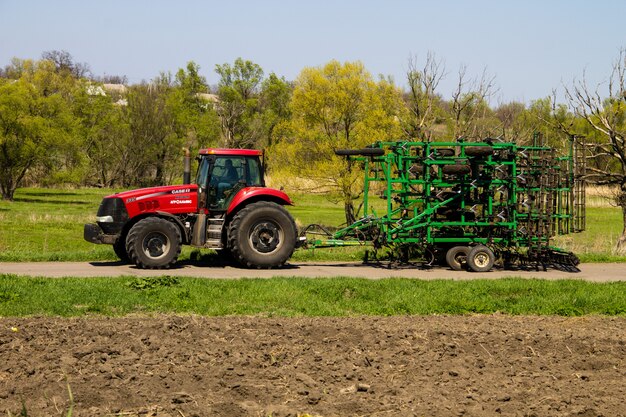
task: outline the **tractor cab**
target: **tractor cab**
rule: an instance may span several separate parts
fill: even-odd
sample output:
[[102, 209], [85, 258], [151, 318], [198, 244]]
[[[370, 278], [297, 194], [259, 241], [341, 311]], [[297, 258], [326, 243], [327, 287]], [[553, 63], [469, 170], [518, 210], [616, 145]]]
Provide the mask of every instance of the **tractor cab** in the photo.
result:
[[227, 210], [234, 196], [242, 189], [248, 187], [265, 187], [261, 160], [262, 152], [255, 150], [229, 149], [207, 149], [200, 151], [198, 158], [199, 164], [195, 183], [199, 186], [198, 204], [200, 209], [205, 208], [212, 212], [222, 212]]

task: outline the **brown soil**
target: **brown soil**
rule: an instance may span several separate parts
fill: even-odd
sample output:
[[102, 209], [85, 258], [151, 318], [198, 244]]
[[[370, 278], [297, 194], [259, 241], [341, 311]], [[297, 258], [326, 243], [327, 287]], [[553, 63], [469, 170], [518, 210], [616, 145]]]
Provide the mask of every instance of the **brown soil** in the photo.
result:
[[73, 416], [133, 415], [146, 416], [295, 416], [304, 414], [330, 416], [626, 416], [626, 318], [588, 317], [579, 318], [491, 316], [434, 317], [280, 318], [239, 317], [213, 318], [186, 316], [63, 319], [59, 318], [0, 318], [0, 415], [20, 415], [24, 406], [28, 416], [67, 416], [70, 387], [73, 398]]

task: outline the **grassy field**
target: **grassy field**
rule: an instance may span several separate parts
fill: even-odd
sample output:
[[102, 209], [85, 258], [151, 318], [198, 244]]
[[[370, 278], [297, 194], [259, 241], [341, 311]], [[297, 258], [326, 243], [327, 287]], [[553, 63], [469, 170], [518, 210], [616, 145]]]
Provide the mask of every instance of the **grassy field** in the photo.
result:
[[457, 281], [449, 280], [428, 281], [404, 279], [369, 280], [356, 278], [309, 279], [292, 277], [288, 278], [227, 280], [172, 277], [69, 278], [51, 279], [22, 277], [0, 274], [0, 316], [29, 316], [33, 315], [82, 316], [92, 314], [118, 316], [136, 313], [159, 313], [196, 314], [214, 316], [235, 315], [282, 316], [327, 316], [445, 314], [503, 313], [518, 315], [553, 315], [574, 316], [590, 314], [613, 315], [626, 315], [626, 282], [594, 283], [577, 280], [560, 280], [556, 281], [517, 279]]
[[[85, 242], [82, 237], [83, 224], [94, 221], [96, 212], [102, 197], [114, 191], [95, 189], [67, 190], [55, 189], [18, 189], [14, 202], [0, 201], [0, 261], [71, 261], [112, 260], [117, 259], [109, 245], [95, 245]], [[578, 254], [584, 262], [626, 261], [626, 257], [615, 256], [613, 249], [622, 227], [620, 209], [609, 206], [603, 199], [595, 198], [587, 209], [587, 231], [558, 238], [555, 244]], [[342, 204], [330, 202], [323, 196], [307, 194], [290, 194], [296, 205], [289, 208], [300, 226], [315, 223], [333, 226], [338, 226], [345, 222]], [[320, 260], [361, 260], [366, 249], [360, 248], [336, 248], [332, 249], [300, 250], [294, 254], [293, 261]], [[185, 247], [181, 259], [205, 256], [210, 256], [210, 251], [199, 251]]]
[[[219, 315], [341, 316], [362, 315], [503, 313], [575, 315], [590, 314], [626, 314], [626, 283], [591, 283], [579, 281], [553, 281], [513, 279], [468, 281], [428, 281], [393, 279], [371, 281], [353, 278], [318, 279], [278, 278], [263, 280], [211, 280], [165, 276], [153, 278], [71, 278], [55, 279], [31, 278], [0, 274], [0, 316], [50, 315], [71, 316], [95, 314], [120, 315], [135, 313], [165, 313]], [[14, 202], [0, 202], [0, 261], [80, 261], [117, 259], [109, 245], [93, 245], [82, 240], [82, 228], [84, 223], [93, 221], [101, 198], [112, 191], [95, 189], [81, 190], [20, 189]], [[584, 261], [625, 261], [611, 253], [621, 227], [619, 209], [595, 204], [588, 209], [588, 230], [584, 233], [560, 238], [559, 244], [580, 254]], [[343, 207], [320, 196], [293, 194], [296, 206], [289, 208], [300, 226], [311, 223], [339, 226], [343, 221]], [[360, 260], [365, 249], [297, 250], [293, 260]], [[183, 250], [182, 258], [211, 257], [211, 251]]]

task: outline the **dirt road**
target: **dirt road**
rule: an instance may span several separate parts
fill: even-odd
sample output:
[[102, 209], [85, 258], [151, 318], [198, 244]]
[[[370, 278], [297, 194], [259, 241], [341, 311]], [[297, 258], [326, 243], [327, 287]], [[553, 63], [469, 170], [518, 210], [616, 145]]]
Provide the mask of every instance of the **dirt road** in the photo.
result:
[[555, 279], [578, 279], [601, 282], [626, 280], [626, 263], [583, 264], [579, 266], [581, 272], [570, 272], [553, 269], [546, 271], [524, 270], [496, 270], [486, 273], [456, 272], [444, 267], [422, 268], [390, 268], [379, 266], [365, 265], [361, 263], [292, 263], [280, 269], [268, 270], [255, 270], [238, 268], [230, 266], [219, 266], [196, 263], [180, 263], [179, 267], [171, 270], [142, 270], [135, 267], [114, 262], [42, 262], [40, 263], [0, 263], [0, 273], [34, 276], [55, 277], [71, 276], [76, 277], [95, 277], [104, 276], [113, 277], [125, 275], [136, 276], [149, 276], [170, 275], [207, 278], [243, 278], [247, 277], [266, 278], [281, 276], [309, 277], [307, 278], [346, 276], [376, 279], [395, 277], [423, 279], [452, 279], [459, 280], [483, 278], [490, 279], [513, 277]]

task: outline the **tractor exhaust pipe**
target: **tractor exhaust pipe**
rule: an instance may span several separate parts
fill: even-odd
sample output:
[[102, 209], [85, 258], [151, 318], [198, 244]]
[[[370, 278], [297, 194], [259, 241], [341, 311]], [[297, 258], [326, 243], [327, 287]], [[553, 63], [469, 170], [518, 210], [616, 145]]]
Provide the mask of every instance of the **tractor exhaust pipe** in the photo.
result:
[[183, 148], [184, 154], [184, 165], [183, 180], [183, 184], [190, 184], [191, 180], [191, 154], [189, 148]]

